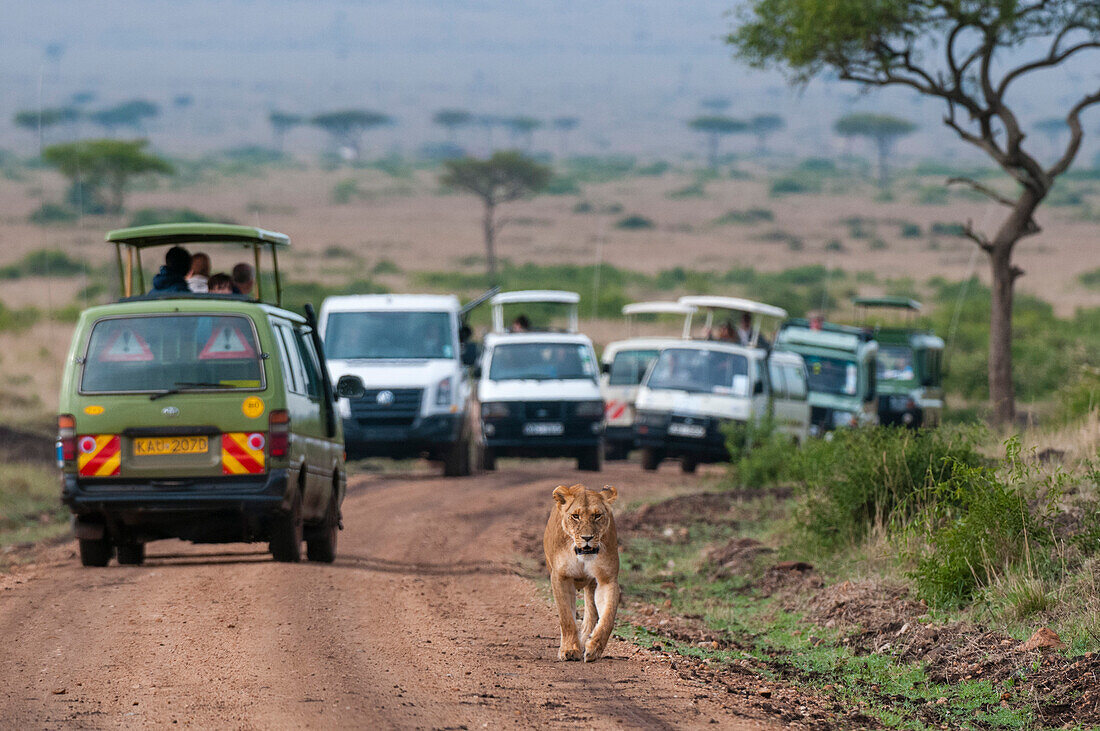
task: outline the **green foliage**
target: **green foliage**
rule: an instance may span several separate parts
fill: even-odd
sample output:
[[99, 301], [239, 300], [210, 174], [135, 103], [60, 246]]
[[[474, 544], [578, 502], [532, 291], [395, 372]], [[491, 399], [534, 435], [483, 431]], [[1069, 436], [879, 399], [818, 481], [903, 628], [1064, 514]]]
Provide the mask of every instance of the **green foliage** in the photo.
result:
[[941, 222], [937, 221], [931, 225], [930, 230], [933, 235], [950, 236], [960, 237], [965, 235], [965, 225], [957, 222]]
[[835, 123], [834, 128], [838, 135], [845, 137], [865, 137], [880, 141], [891, 141], [899, 137], [910, 134], [916, 130], [916, 125], [910, 121], [889, 115], [870, 113], [852, 113], [842, 117]]
[[78, 213], [67, 206], [52, 202], [45, 202], [28, 215], [28, 221], [38, 225], [47, 225], [57, 223], [70, 223], [76, 221], [79, 217]]
[[902, 238], [910, 239], [922, 237], [922, 230], [920, 225], [912, 222], [905, 221], [900, 223], [899, 234]]
[[337, 182], [333, 187], [330, 196], [331, 201], [335, 204], [340, 205], [346, 205], [350, 203], [354, 200], [358, 200], [364, 198], [364, 192], [359, 186], [358, 180], [351, 178], [347, 178]]
[[15, 309], [6, 306], [0, 302], [0, 332], [22, 332], [34, 325], [41, 318], [41, 312], [36, 308], [30, 307]]
[[157, 224], [174, 223], [194, 223], [209, 222], [232, 223], [223, 217], [212, 218], [204, 214], [189, 208], [143, 208], [136, 210], [127, 225], [132, 227]]
[[498, 151], [486, 160], [467, 158], [446, 161], [440, 179], [442, 185], [476, 195], [488, 205], [494, 205], [515, 200], [543, 191], [551, 181], [552, 169], [516, 151]]
[[80, 111], [74, 107], [57, 107], [55, 108], [44, 108], [40, 110], [26, 110], [15, 113], [13, 120], [15, 125], [26, 129], [35, 130], [39, 128], [47, 128], [62, 124], [70, 124], [80, 118]]
[[823, 186], [818, 176], [796, 175], [790, 175], [773, 179], [769, 187], [769, 195], [773, 197], [795, 194], [816, 194], [822, 192]]
[[[379, 294], [389, 292], [387, 288], [369, 279], [358, 279], [342, 285], [331, 285], [319, 282], [301, 281], [287, 282], [285, 278], [282, 283], [282, 306], [295, 312], [302, 312], [305, 304], [310, 302], [317, 311], [325, 298], [331, 296], [361, 294]], [[274, 292], [274, 280], [265, 273], [263, 287], [265, 292]]]
[[1055, 392], [1058, 407], [1056, 417], [1059, 421], [1066, 422], [1077, 419], [1100, 409], [1100, 368], [1093, 366], [1080, 366], [1075, 373], [1067, 379], [1067, 383]]
[[394, 262], [390, 259], [379, 259], [371, 270], [372, 274], [376, 276], [385, 275], [394, 275], [402, 273], [402, 269]]
[[158, 105], [147, 100], [135, 99], [93, 112], [87, 115], [93, 122], [109, 129], [114, 129], [118, 127], [140, 128], [144, 121], [158, 116], [160, 112]]
[[63, 251], [48, 249], [40, 249], [28, 253], [17, 263], [0, 268], [0, 279], [18, 279], [26, 276], [55, 277], [73, 276], [82, 273], [86, 268], [81, 261], [72, 258]]
[[775, 220], [774, 212], [770, 209], [758, 207], [755, 207], [743, 210], [731, 210], [727, 212], [713, 221], [713, 225], [752, 225], [765, 222], [771, 222]]
[[789, 478], [792, 461], [797, 446], [790, 436], [777, 431], [773, 420], [769, 417], [758, 422], [731, 422], [725, 427], [726, 445], [730, 455], [730, 479], [737, 486], [759, 488], [775, 485]]
[[845, 253], [846, 248], [841, 240], [836, 238], [834, 238], [825, 243], [824, 249], [826, 252], [841, 253]]
[[118, 213], [122, 211], [125, 188], [132, 178], [140, 175], [159, 174], [172, 175], [175, 168], [167, 161], [147, 151], [147, 140], [124, 141], [120, 140], [100, 139], [54, 145], [44, 148], [42, 156], [44, 161], [57, 169], [73, 183], [80, 182], [93, 197], [100, 198], [107, 212]]
[[922, 205], [946, 205], [949, 200], [949, 191], [943, 185], [922, 185], [917, 190], [916, 201]]
[[57, 470], [49, 466], [8, 462], [0, 459], [0, 548], [17, 543], [24, 543], [62, 534], [68, 526], [69, 510], [59, 502], [57, 496]]
[[666, 196], [671, 199], [700, 198], [706, 196], [705, 185], [705, 180], [699, 179], [685, 186], [668, 192]]
[[581, 156], [570, 158], [566, 163], [565, 167], [568, 174], [579, 182], [584, 183], [604, 183], [623, 179], [635, 172], [636, 159], [632, 157], [617, 155], [609, 156]]
[[656, 224], [650, 219], [644, 216], [637, 214], [632, 214], [622, 218], [614, 224], [616, 228], [624, 230], [643, 230], [656, 228]]
[[582, 191], [580, 187], [574, 178], [565, 176], [553, 176], [543, 192], [549, 195], [580, 195]]
[[1100, 268], [1093, 269], [1083, 272], [1078, 277], [1080, 282], [1086, 287], [1092, 289], [1100, 290]]
[[748, 124], [742, 120], [720, 115], [707, 115], [694, 118], [688, 122], [688, 126], [693, 130], [710, 135], [729, 135], [748, 131]]
[[635, 171], [636, 175], [648, 177], [658, 177], [664, 174], [670, 170], [672, 166], [667, 161], [659, 160], [646, 165], [640, 166]]

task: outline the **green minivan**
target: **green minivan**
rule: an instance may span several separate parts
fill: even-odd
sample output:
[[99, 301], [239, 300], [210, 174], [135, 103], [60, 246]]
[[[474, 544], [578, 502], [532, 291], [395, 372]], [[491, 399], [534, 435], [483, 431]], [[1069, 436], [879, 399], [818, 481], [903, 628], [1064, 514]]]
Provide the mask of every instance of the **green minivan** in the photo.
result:
[[[167, 224], [110, 231], [106, 240], [115, 245], [123, 296], [117, 303], [89, 308], [79, 317], [65, 365], [60, 394], [58, 460], [62, 470], [62, 500], [72, 510], [83, 566], [105, 566], [115, 554], [120, 564], [142, 564], [147, 541], [172, 538], [208, 543], [267, 541], [275, 561], [300, 561], [303, 541], [310, 561], [334, 561], [346, 482], [343, 437], [311, 306], [304, 317], [281, 307], [277, 250], [290, 245], [285, 235], [244, 226], [213, 224]], [[141, 254], [145, 248], [188, 244], [251, 249], [258, 275], [261, 250], [270, 250], [274, 272], [274, 305], [248, 295], [145, 291]]]

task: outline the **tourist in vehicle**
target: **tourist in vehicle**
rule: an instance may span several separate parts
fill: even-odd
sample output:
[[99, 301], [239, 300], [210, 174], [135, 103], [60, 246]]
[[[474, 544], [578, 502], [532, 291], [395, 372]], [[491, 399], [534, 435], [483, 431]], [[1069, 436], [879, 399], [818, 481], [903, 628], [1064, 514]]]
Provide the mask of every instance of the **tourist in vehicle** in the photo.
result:
[[530, 322], [526, 315], [521, 314], [515, 318], [509, 328], [509, 332], [514, 333], [521, 333], [530, 332]]
[[234, 294], [232, 279], [228, 274], [222, 273], [211, 275], [207, 281], [207, 292], [213, 294]]
[[190, 291], [197, 293], [205, 293], [208, 289], [208, 279], [210, 275], [211, 261], [207, 254], [199, 252], [192, 255], [190, 270], [186, 279]]
[[719, 341], [736, 343], [739, 342], [737, 332], [729, 321], [727, 321], [720, 326], [716, 339]]
[[152, 293], [180, 292], [186, 293], [191, 291], [186, 280], [187, 275], [191, 267], [191, 255], [185, 248], [178, 246], [173, 246], [166, 253], [165, 263], [154, 278]]
[[752, 322], [751, 315], [745, 311], [741, 316], [739, 325], [736, 330], [737, 342], [743, 345], [750, 345], [752, 338]]
[[254, 271], [252, 266], [243, 262], [237, 264], [233, 267], [231, 276], [235, 294], [251, 295], [254, 285]]

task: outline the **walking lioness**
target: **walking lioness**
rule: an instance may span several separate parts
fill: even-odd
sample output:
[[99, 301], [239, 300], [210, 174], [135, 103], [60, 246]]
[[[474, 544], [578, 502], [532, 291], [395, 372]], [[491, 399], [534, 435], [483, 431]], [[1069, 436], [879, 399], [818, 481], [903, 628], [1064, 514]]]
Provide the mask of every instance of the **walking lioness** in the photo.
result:
[[[568, 487], [559, 485], [553, 492], [554, 503], [544, 534], [544, 549], [551, 585], [559, 616], [561, 637], [558, 660], [581, 660], [587, 662], [596, 661], [603, 653], [612, 631], [620, 599], [620, 590], [618, 582], [619, 556], [616, 528], [610, 505], [617, 497], [616, 487], [608, 486], [598, 493], [578, 484]], [[576, 589], [584, 589], [585, 607], [583, 623], [579, 633], [576, 624]]]

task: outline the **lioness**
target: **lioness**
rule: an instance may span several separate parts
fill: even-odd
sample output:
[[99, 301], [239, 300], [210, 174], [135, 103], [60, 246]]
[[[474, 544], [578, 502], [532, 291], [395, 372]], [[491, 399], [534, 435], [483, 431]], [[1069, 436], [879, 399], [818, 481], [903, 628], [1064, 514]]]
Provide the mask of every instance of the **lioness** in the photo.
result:
[[[559, 485], [553, 492], [554, 503], [544, 534], [544, 549], [552, 588], [560, 620], [560, 638], [559, 660], [581, 660], [588, 662], [597, 660], [603, 653], [612, 631], [620, 599], [620, 590], [618, 582], [619, 552], [614, 518], [609, 506], [617, 497], [616, 487], [608, 486], [598, 493], [578, 484], [568, 487]], [[576, 624], [576, 590], [583, 588], [585, 593], [585, 607], [583, 623], [579, 635]]]

